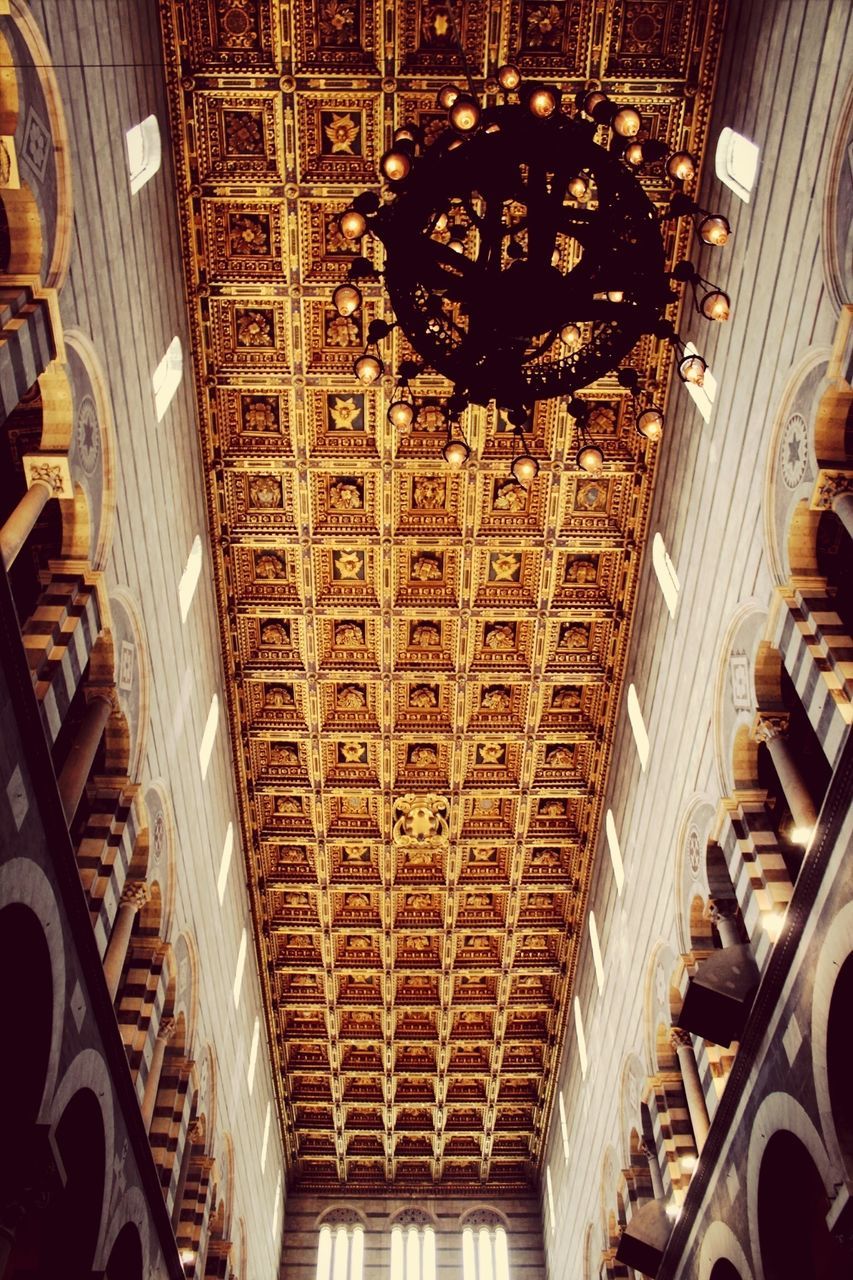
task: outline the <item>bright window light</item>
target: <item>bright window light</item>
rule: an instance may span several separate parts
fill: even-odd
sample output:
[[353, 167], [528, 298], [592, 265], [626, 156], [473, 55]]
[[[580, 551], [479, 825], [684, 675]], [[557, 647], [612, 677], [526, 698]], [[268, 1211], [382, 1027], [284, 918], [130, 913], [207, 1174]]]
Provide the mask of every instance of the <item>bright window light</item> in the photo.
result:
[[268, 1101], [267, 1105], [262, 1142], [260, 1166], [262, 1175], [264, 1174], [268, 1150], [271, 1122], [271, 1102]]
[[403, 1231], [401, 1226], [396, 1225], [392, 1228], [391, 1239], [391, 1264], [390, 1268], [391, 1280], [404, 1280], [405, 1269]]
[[316, 1280], [361, 1280], [363, 1271], [364, 1234], [360, 1223], [339, 1223], [333, 1228], [327, 1223], [322, 1225], [319, 1235], [316, 1274]]
[[661, 534], [656, 531], [652, 544], [652, 557], [653, 567], [671, 617], [675, 616], [680, 590], [680, 584], [670, 557]]
[[162, 156], [161, 135], [158, 121], [156, 115], [149, 115], [144, 120], [127, 130], [125, 136], [130, 189], [132, 195], [137, 193], [160, 169]]
[[183, 366], [183, 354], [180, 339], [176, 336], [172, 340], [165, 354], [152, 375], [152, 384], [154, 393], [156, 414], [158, 423], [162, 420], [182, 380]]
[[214, 693], [211, 702], [199, 750], [199, 758], [202, 780], [206, 778], [219, 721], [219, 702], [218, 695]]
[[223, 902], [233, 853], [234, 837], [233, 823], [229, 822], [222, 851], [217, 881], [217, 890], [220, 907]]
[[509, 1264], [506, 1232], [502, 1225], [496, 1222], [492, 1224], [481, 1223], [475, 1228], [471, 1225], [466, 1225], [463, 1230], [462, 1243], [463, 1265], [463, 1280], [509, 1280]]
[[251, 1044], [247, 1074], [247, 1084], [250, 1097], [253, 1091], [258, 1056], [259, 1043], [260, 1033], [260, 1019], [256, 1015], [254, 1023], [252, 1040]]
[[271, 1224], [271, 1237], [274, 1243], [278, 1240], [280, 1231], [279, 1216], [282, 1205], [282, 1174], [280, 1170], [278, 1177], [274, 1207]]
[[391, 1263], [390, 1270], [391, 1280], [436, 1280], [436, 1245], [434, 1228], [427, 1224], [420, 1226], [415, 1223], [409, 1223], [406, 1227], [397, 1222], [392, 1228], [391, 1237]]
[[577, 996], [574, 999], [574, 1014], [577, 1044], [582, 1075], [585, 1079], [588, 1064], [586, 1044], [580, 1002]]
[[203, 560], [203, 548], [200, 536], [196, 535], [179, 583], [178, 593], [182, 624], [186, 621], [199, 579]]
[[756, 181], [760, 152], [756, 144], [729, 127], [725, 127], [721, 132], [718, 140], [715, 157], [716, 176], [747, 204]]
[[550, 1167], [546, 1167], [546, 1184], [550, 1223], [550, 1230], [552, 1235], [555, 1235], [556, 1223], [554, 1200], [552, 1181]]
[[604, 986], [604, 969], [599, 937], [594, 912], [590, 911], [588, 921], [589, 933], [598, 989], [600, 994]]
[[617, 894], [621, 894], [625, 879], [623, 862], [612, 811], [608, 809], [606, 813], [605, 822], [606, 836], [617, 889]]
[[[691, 383], [684, 383], [685, 388], [697, 406], [705, 424], [709, 423], [716, 394], [717, 382], [709, 367], [706, 367], [704, 374], [702, 385]], [[692, 342], [686, 342], [685, 347], [685, 355], [699, 355], [698, 350]]]
[[570, 1147], [569, 1146], [568, 1129], [564, 1098], [562, 1091], [558, 1093], [559, 1114], [564, 1158], [566, 1164], [568, 1164]]
[[316, 1280], [329, 1280], [331, 1272], [332, 1238], [331, 1227], [325, 1223], [321, 1228], [319, 1234], [316, 1270]]
[[244, 926], [242, 932], [239, 947], [234, 981], [233, 986], [233, 996], [235, 1008], [239, 1007], [247, 950], [247, 932]]
[[650, 753], [650, 743], [640, 707], [635, 685], [630, 683], [627, 694], [627, 710], [642, 770], [646, 770]]

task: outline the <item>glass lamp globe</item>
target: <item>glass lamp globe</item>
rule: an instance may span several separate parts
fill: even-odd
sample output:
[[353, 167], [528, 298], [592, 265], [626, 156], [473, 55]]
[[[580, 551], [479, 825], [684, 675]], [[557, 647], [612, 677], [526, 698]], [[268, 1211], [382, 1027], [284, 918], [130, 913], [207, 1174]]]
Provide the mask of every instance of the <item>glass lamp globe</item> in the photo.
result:
[[526, 488], [535, 479], [539, 471], [539, 464], [536, 458], [525, 451], [513, 460], [511, 467], [512, 474], [518, 483]]
[[637, 419], [637, 431], [651, 441], [655, 441], [661, 438], [664, 422], [663, 412], [656, 406], [652, 406], [642, 410]]
[[466, 134], [473, 132], [478, 126], [481, 112], [479, 103], [471, 95], [459, 93], [449, 111], [449, 119], [451, 124], [459, 133]]
[[589, 189], [589, 185], [586, 179], [581, 175], [576, 175], [570, 179], [567, 185], [568, 193], [574, 198], [581, 201], [587, 197]]
[[460, 91], [456, 85], [448, 83], [443, 86], [439, 91], [438, 100], [439, 105], [444, 109], [449, 111], [459, 95]]
[[406, 400], [396, 400], [391, 403], [387, 412], [388, 421], [395, 427], [404, 430], [411, 426], [414, 418], [414, 408], [411, 402]]
[[355, 376], [365, 385], [371, 385], [379, 379], [384, 371], [383, 363], [378, 357], [371, 354], [365, 353], [355, 361], [354, 370]]
[[731, 233], [731, 228], [729, 222], [724, 216], [717, 214], [709, 214], [700, 221], [698, 228], [699, 235], [703, 242], [710, 245], [721, 246], [726, 243]]
[[346, 239], [354, 240], [362, 237], [367, 229], [367, 221], [362, 213], [354, 209], [348, 209], [341, 216], [339, 222], [341, 231]]
[[725, 321], [730, 317], [731, 306], [729, 297], [723, 290], [713, 290], [704, 295], [700, 305], [702, 314], [705, 318], [715, 321]]
[[462, 467], [467, 461], [470, 454], [469, 447], [463, 439], [459, 438], [452, 438], [447, 441], [442, 450], [443, 457], [450, 467], [457, 470]]
[[601, 103], [607, 100], [607, 95], [600, 91], [594, 90], [586, 94], [584, 99], [583, 108], [586, 114], [592, 116], [597, 106]]
[[339, 315], [346, 317], [352, 315], [362, 305], [362, 292], [354, 285], [345, 283], [338, 286], [333, 293], [333, 302]]
[[626, 149], [624, 155], [624, 159], [634, 167], [638, 167], [643, 163], [644, 159], [642, 144], [637, 142], [632, 142]]
[[560, 338], [564, 345], [571, 349], [575, 348], [580, 344], [581, 338], [581, 331], [578, 325], [570, 323], [562, 327], [560, 331]]
[[500, 85], [505, 91], [512, 91], [518, 88], [521, 80], [521, 75], [519, 69], [515, 66], [511, 64], [505, 64], [498, 69], [497, 78]]
[[604, 460], [603, 451], [597, 446], [593, 444], [586, 444], [576, 454], [576, 463], [579, 468], [589, 474], [595, 474], [601, 470]]
[[641, 125], [641, 119], [638, 110], [631, 106], [624, 106], [619, 109], [614, 116], [612, 126], [615, 132], [623, 137], [633, 137], [639, 132]]
[[410, 157], [405, 151], [394, 148], [384, 153], [380, 161], [380, 167], [384, 176], [390, 181], [397, 182], [403, 181], [409, 174], [412, 166]]
[[707, 367], [705, 360], [696, 354], [691, 354], [684, 357], [680, 362], [678, 367], [679, 375], [682, 381], [698, 386], [703, 385], [705, 371]]
[[546, 119], [553, 115], [558, 107], [558, 97], [554, 90], [544, 86], [532, 91], [528, 103], [528, 109], [537, 118]]
[[687, 181], [694, 176], [696, 169], [694, 158], [687, 151], [680, 151], [672, 154], [669, 158], [667, 164], [667, 172], [672, 179], [679, 181]]

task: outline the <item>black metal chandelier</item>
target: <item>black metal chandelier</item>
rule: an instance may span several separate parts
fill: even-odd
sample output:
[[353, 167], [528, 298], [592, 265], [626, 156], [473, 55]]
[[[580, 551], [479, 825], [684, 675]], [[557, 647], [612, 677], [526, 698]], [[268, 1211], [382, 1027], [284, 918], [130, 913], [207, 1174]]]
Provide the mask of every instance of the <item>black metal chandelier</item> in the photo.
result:
[[[336, 288], [333, 301], [341, 315], [351, 315], [362, 306], [361, 283], [382, 277], [396, 318], [395, 324], [376, 319], [368, 326], [366, 351], [355, 361], [354, 373], [367, 386], [386, 372], [378, 344], [399, 324], [422, 363], [404, 362], [388, 413], [393, 426], [410, 428], [424, 410], [410, 390], [411, 379], [425, 368], [451, 381], [454, 392], [438, 407], [447, 429], [443, 455], [452, 466], [462, 466], [470, 454], [459, 420], [467, 405], [496, 403], [513, 425], [513, 475], [528, 484], [539, 470], [522, 434], [537, 400], [566, 397], [579, 434], [578, 465], [593, 472], [603, 463], [603, 452], [586, 434], [588, 403], [575, 395], [613, 370], [634, 399], [636, 428], [649, 439], [660, 438], [664, 413], [642, 393], [636, 369], [622, 364], [644, 333], [671, 342], [679, 352], [678, 371], [684, 381], [701, 383], [705, 367], [701, 357], [687, 353], [665, 313], [682, 282], [691, 284], [696, 310], [711, 321], [728, 318], [729, 297], [684, 261], [667, 273], [660, 216], [636, 176], [644, 164], [663, 161], [677, 191], [663, 217], [692, 216], [703, 243], [722, 246], [731, 234], [726, 218], [699, 208], [683, 189], [695, 174], [696, 162], [686, 151], [671, 153], [660, 141], [644, 138], [638, 109], [616, 103], [598, 89], [587, 90], [567, 107], [557, 86], [524, 81], [516, 67], [505, 65], [496, 73], [503, 101], [483, 106], [469, 77], [467, 90], [447, 83], [438, 94], [449, 123], [427, 146], [417, 125], [402, 125], [379, 163], [385, 189], [359, 195], [339, 219], [343, 234], [354, 243], [369, 233], [384, 246], [384, 271], [378, 272], [365, 256], [354, 259], [347, 281]], [[608, 147], [596, 140], [600, 125], [609, 128]]]

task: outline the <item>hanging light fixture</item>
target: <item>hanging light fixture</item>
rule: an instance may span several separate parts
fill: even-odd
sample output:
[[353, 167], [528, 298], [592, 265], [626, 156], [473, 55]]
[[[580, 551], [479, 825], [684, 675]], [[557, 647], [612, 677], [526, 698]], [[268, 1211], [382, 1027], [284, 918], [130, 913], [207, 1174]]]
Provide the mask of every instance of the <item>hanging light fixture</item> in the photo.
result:
[[[709, 320], [725, 320], [731, 306], [728, 295], [696, 273], [667, 273], [660, 217], [636, 175], [645, 163], [661, 163], [677, 189], [667, 216], [691, 216], [704, 243], [722, 246], [731, 232], [725, 217], [698, 208], [683, 190], [696, 174], [695, 157], [646, 135], [642, 113], [634, 104], [615, 102], [594, 83], [571, 104], [555, 84], [526, 80], [512, 63], [497, 68], [498, 104], [480, 94], [468, 71], [451, 3], [448, 16], [468, 83], [442, 85], [437, 100], [449, 123], [428, 142], [415, 124], [400, 125], [379, 164], [386, 191], [359, 195], [340, 219], [342, 233], [353, 242], [367, 233], [383, 244], [384, 269], [378, 273], [364, 257], [356, 259], [347, 282], [356, 294], [335, 291], [336, 306], [357, 309], [358, 281], [382, 278], [398, 323], [426, 369], [448, 380], [461, 406], [494, 404], [527, 422], [538, 400], [571, 397], [619, 367], [644, 333], [679, 341], [664, 315], [682, 282], [691, 285], [697, 312]], [[356, 363], [357, 376], [368, 386], [384, 372], [372, 325], [364, 355]], [[659, 436], [663, 417], [656, 405], [637, 402], [636, 426], [649, 440]], [[404, 428], [414, 421], [413, 401], [395, 394], [388, 419]], [[445, 447], [456, 461], [470, 452], [456, 417]], [[703, 371], [682, 352], [678, 373], [692, 382]], [[584, 458], [589, 470], [604, 462], [601, 449], [589, 441]], [[603, 128], [609, 132], [608, 146], [599, 142]]]
[[527, 488], [536, 478], [540, 469], [538, 461], [528, 448], [521, 423], [516, 423], [514, 427], [511, 472], [514, 478], [522, 487]]
[[664, 417], [662, 409], [654, 403], [642, 406], [640, 400], [640, 382], [638, 372], [629, 366], [619, 370], [618, 377], [619, 384], [629, 390], [633, 406], [635, 426], [638, 432], [651, 442], [661, 439], [664, 423]]
[[585, 402], [573, 397], [570, 401], [568, 407], [569, 412], [574, 419], [577, 432], [578, 448], [575, 459], [578, 468], [588, 474], [595, 475], [601, 471], [604, 463], [604, 452], [590, 437], [588, 429], [589, 410]]

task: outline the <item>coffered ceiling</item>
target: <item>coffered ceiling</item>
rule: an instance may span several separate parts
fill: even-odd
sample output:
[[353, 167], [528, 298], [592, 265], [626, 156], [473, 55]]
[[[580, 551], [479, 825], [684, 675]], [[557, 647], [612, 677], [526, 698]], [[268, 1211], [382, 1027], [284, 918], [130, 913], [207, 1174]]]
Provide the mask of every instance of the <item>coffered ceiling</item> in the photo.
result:
[[[354, 253], [336, 221], [355, 193], [376, 182], [377, 162], [396, 124], [415, 119], [429, 133], [441, 124], [435, 90], [458, 69], [446, 3], [325, 0], [166, 0], [162, 12], [195, 373], [236, 772], [286, 1148], [294, 1182], [305, 1188], [513, 1189], [533, 1181], [566, 1027], [642, 549], [645, 545], [657, 450], [635, 432], [630, 405], [613, 379], [592, 389], [591, 430], [608, 459], [594, 480], [575, 469], [573, 424], [561, 401], [537, 405], [532, 440], [543, 471], [527, 492], [509, 479], [510, 433], [495, 410], [473, 410], [465, 428], [474, 453], [467, 470], [452, 474], [440, 459], [441, 430], [393, 431], [385, 417], [393, 380], [365, 390], [350, 373], [370, 318], [386, 315], [380, 286], [367, 285], [363, 317], [339, 318], [329, 300]], [[596, 77], [617, 97], [637, 103], [651, 135], [702, 153], [724, 0], [507, 0], [501, 5], [459, 2], [459, 23], [474, 76], [487, 79], [504, 60], [575, 90]], [[636, 367], [665, 393], [668, 355], [649, 338], [633, 354]], [[670, 262], [688, 247], [688, 225], [666, 226]], [[383, 346], [389, 370], [410, 352], [397, 330]], [[643, 181], [655, 201], [668, 198], [663, 170], [654, 166]], [[442, 383], [422, 376], [415, 391], [441, 393]]]

